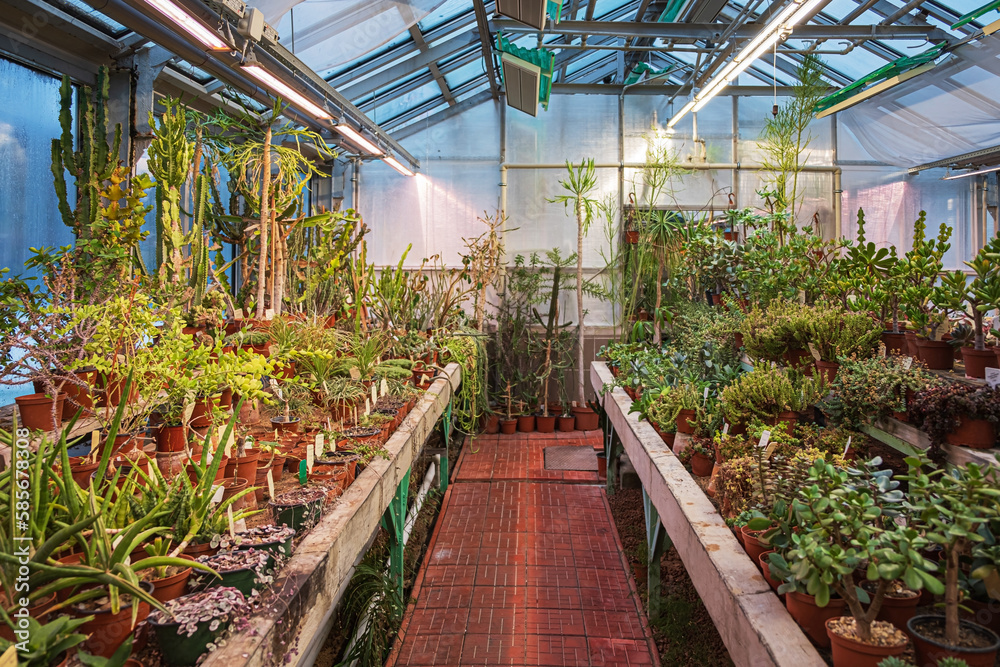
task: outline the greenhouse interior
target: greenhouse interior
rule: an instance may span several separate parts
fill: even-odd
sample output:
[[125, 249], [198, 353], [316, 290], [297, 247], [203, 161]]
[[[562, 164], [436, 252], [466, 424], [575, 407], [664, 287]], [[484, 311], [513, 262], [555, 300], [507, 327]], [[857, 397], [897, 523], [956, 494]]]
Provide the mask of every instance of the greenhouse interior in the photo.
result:
[[1000, 0], [579, 0], [0, 0], [0, 409], [0, 667], [382, 667], [479, 666], [1000, 667]]

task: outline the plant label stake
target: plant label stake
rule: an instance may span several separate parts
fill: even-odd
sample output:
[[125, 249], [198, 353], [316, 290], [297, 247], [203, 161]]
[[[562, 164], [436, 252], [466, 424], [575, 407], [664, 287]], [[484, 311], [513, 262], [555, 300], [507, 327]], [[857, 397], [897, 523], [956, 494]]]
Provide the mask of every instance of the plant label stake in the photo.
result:
[[307, 447], [306, 449], [307, 459], [306, 457], [307, 467], [307, 472], [311, 473], [314, 466], [315, 460], [315, 445], [312, 447]]
[[298, 476], [300, 485], [305, 486], [307, 482], [307, 460], [301, 460], [299, 466], [299, 472]]
[[852, 436], [849, 436], [846, 443], [842, 456], [846, 458], [846, 457], [851, 445]]
[[366, 416], [370, 415], [371, 407], [370, 403], [367, 397], [366, 396], [365, 402], [365, 406], [364, 415]]
[[902, 362], [902, 367], [904, 371], [908, 371], [911, 367], [913, 362], [913, 357], [907, 356]]
[[371, 403], [374, 407], [378, 400], [377, 387], [373, 382], [371, 389]]
[[809, 351], [815, 361], [821, 361], [821, 355], [813, 343], [807, 343]]
[[88, 455], [88, 459], [92, 459], [98, 447], [99, 441], [99, 435], [98, 431], [92, 431], [91, 436], [91, 447], [90, 451]]
[[267, 486], [268, 490], [269, 497], [273, 500], [275, 496], [274, 487], [273, 475], [271, 470], [268, 470], [266, 477]]
[[724, 422], [722, 432], [723, 436], [729, 435], [728, 434], [730, 426], [728, 422]]
[[17, 658], [16, 646], [12, 644], [0, 657], [0, 667], [17, 667], [18, 663]]
[[762, 432], [757, 448], [761, 448], [766, 447], [768, 444], [771, 433], [768, 429]]
[[985, 379], [987, 383], [990, 387], [995, 389], [1000, 383], [1000, 369], [990, 368], [985, 368]]
[[707, 386], [704, 388], [703, 395], [703, 405], [704, 407], [707, 403], [707, 399], [709, 394], [709, 389]]
[[385, 378], [380, 381], [379, 388], [379, 392], [382, 397], [388, 394], [388, 386], [387, 382]]
[[232, 538], [235, 538], [235, 531], [234, 518], [232, 509], [232, 505], [227, 506], [227, 517], [229, 533]]
[[273, 308], [269, 308], [265, 310], [265, 319], [268, 320], [272, 320], [274, 316], [274, 310]]
[[323, 455], [325, 447], [325, 439], [323, 434], [320, 433], [316, 435], [314, 447], [315, 449], [315, 453], [314, 455], [315, 459], [320, 459]]
[[361, 377], [360, 371], [355, 367], [350, 367], [349, 371], [352, 381], [360, 381]]

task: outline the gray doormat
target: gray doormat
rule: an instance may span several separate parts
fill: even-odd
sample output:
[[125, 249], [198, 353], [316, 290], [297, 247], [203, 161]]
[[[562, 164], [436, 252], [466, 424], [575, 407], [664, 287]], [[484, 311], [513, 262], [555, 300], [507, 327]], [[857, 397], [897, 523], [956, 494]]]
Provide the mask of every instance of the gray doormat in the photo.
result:
[[595, 450], [591, 447], [585, 446], [552, 446], [544, 449], [545, 461], [545, 470], [598, 471], [598, 461]]

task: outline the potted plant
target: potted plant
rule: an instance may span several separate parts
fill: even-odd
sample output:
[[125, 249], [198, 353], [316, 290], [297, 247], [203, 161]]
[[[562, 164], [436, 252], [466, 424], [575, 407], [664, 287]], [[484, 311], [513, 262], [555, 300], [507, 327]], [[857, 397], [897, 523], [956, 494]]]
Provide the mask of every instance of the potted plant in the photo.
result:
[[507, 380], [504, 396], [504, 402], [505, 408], [504, 417], [500, 419], [500, 430], [502, 434], [511, 435], [517, 431], [518, 421], [514, 414], [512, 388], [512, 383]]
[[947, 318], [942, 308], [947, 308], [951, 298], [936, 285], [943, 266], [942, 258], [950, 247], [951, 228], [942, 223], [937, 237], [927, 240], [925, 233], [925, 214], [922, 210], [915, 225], [913, 247], [904, 257], [904, 274], [902, 294], [903, 311], [918, 329], [917, 345], [919, 357], [931, 370], [950, 370], [953, 365], [952, 347], [940, 340], [941, 328]]
[[828, 382], [832, 382], [836, 376], [840, 360], [847, 357], [863, 358], [873, 355], [877, 348], [881, 335], [881, 328], [867, 314], [844, 312], [830, 308], [816, 307], [809, 323], [810, 341], [820, 355], [815, 364]]
[[968, 281], [965, 271], [958, 270], [944, 274], [940, 280], [940, 287], [935, 293], [935, 301], [940, 300], [949, 310], [962, 313], [973, 322], [974, 343], [972, 347], [961, 347], [966, 375], [976, 378], [985, 378], [985, 367], [996, 367], [996, 357], [992, 349], [987, 349], [985, 345], [984, 322], [984, 314], [1000, 305], [1000, 274], [995, 260], [989, 256], [1000, 252], [1000, 239], [994, 237], [987, 246], [983, 247], [971, 261], [965, 263], [973, 272], [972, 280]]
[[731, 425], [748, 425], [755, 419], [768, 424], [776, 424], [781, 415], [793, 412], [793, 406], [798, 404], [800, 394], [796, 390], [788, 374], [781, 369], [765, 366], [755, 366], [752, 372], [741, 375], [732, 383], [724, 387], [721, 393], [722, 414]]
[[[86, 635], [80, 633], [80, 626], [87, 622], [87, 618], [74, 618], [67, 616], [58, 616], [48, 623], [42, 624], [32, 617], [27, 620], [26, 634], [27, 638], [23, 643], [17, 643], [18, 649], [15, 664], [24, 667], [63, 667], [67, 664], [70, 651], [86, 639]], [[0, 655], [15, 645], [15, 642], [0, 638]]]
[[227, 534], [222, 536], [220, 547], [226, 550], [242, 550], [253, 549], [270, 552], [273, 558], [290, 558], [292, 554], [292, 545], [296, 532], [293, 528], [287, 526], [265, 525], [256, 527], [237, 533], [233, 537]]
[[928, 372], [921, 362], [908, 361], [899, 355], [876, 356], [865, 359], [846, 358], [842, 360], [833, 389], [836, 402], [837, 420], [856, 429], [864, 424], [876, 424], [891, 417], [906, 419], [911, 399], [919, 391], [942, 382], [938, 377]]
[[699, 440], [692, 440], [684, 450], [681, 455], [682, 459], [687, 458], [691, 468], [692, 474], [698, 477], [707, 477], [711, 475], [715, 462], [715, 456], [714, 449]]
[[151, 614], [148, 621], [155, 631], [158, 645], [166, 660], [171, 665], [194, 666], [203, 654], [214, 649], [220, 637], [234, 621], [246, 616], [248, 608], [244, 595], [235, 588], [213, 587], [203, 591], [167, 602], [165, 611], [157, 611]]
[[1000, 390], [957, 383], [944, 382], [924, 389], [916, 394], [909, 406], [911, 420], [930, 437], [934, 458], [944, 458], [939, 446], [946, 442], [952, 445], [963, 445], [978, 449], [991, 449], [996, 443], [996, 426], [1000, 419]]
[[944, 595], [944, 616], [922, 615], [913, 617], [908, 624], [920, 664], [933, 663], [944, 657], [962, 658], [974, 665], [992, 665], [1000, 647], [1000, 636], [987, 628], [959, 618], [959, 580], [960, 558], [969, 553], [972, 546], [983, 541], [982, 532], [988, 521], [998, 516], [997, 507], [1000, 490], [996, 489], [991, 466], [972, 463], [948, 471], [942, 467], [936, 468], [926, 456], [907, 458], [908, 502], [911, 508], [912, 524], [925, 535], [927, 541], [940, 547], [944, 573], [943, 583], [934, 577], [932, 592]]
[[217, 586], [237, 588], [244, 596], [256, 598], [260, 589], [270, 583], [272, 577], [267, 573], [272, 559], [271, 551], [249, 548], [245, 550], [229, 551], [220, 551], [212, 555], [199, 556], [195, 561], [212, 570], [210, 574], [196, 576], [198, 588]]
[[326, 497], [326, 490], [320, 489], [301, 488], [279, 494], [269, 504], [274, 523], [278, 525], [286, 525], [300, 532], [312, 527], [321, 518], [323, 503]]
[[[855, 468], [841, 468], [818, 457], [809, 468], [806, 477], [789, 501], [776, 502], [772, 515], [780, 524], [771, 531], [771, 541], [779, 551], [769, 557], [771, 575], [786, 580], [778, 592], [789, 594], [799, 591], [815, 597], [816, 607], [825, 608], [836, 594], [843, 601], [851, 616], [828, 618], [824, 624], [832, 646], [833, 662], [836, 667], [875, 667], [884, 657], [902, 654], [908, 644], [906, 635], [890, 623], [876, 620], [891, 584], [898, 578], [915, 591], [926, 587], [934, 593], [942, 588], [933, 574], [934, 566], [921, 556], [919, 551], [929, 543], [915, 528], [899, 526], [894, 519], [904, 510], [903, 495], [889, 470], [877, 470], [880, 458]], [[858, 568], [864, 568], [864, 579], [875, 586], [871, 595], [859, 585]], [[764, 527], [770, 520], [754, 520], [750, 527]]]

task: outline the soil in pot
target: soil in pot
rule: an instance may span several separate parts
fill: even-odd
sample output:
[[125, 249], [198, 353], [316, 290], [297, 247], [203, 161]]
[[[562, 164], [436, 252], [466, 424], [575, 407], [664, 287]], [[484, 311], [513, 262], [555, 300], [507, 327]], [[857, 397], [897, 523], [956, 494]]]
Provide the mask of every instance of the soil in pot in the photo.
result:
[[[153, 586], [153, 597], [162, 603], [184, 596], [188, 580], [192, 572], [192, 567], [183, 568], [176, 566], [166, 567], [166, 577], [156, 577], [156, 569], [143, 570], [140, 574], [144, 580], [149, 581]], [[191, 558], [189, 555], [181, 557]]]
[[830, 618], [825, 624], [830, 643], [834, 667], [878, 667], [878, 663], [890, 656], [899, 656], [905, 651], [908, 643], [907, 636], [890, 623], [875, 621], [872, 625], [872, 637], [870, 642], [862, 642], [856, 637], [854, 629], [855, 623], [852, 617]]
[[541, 415], [535, 415], [535, 426], [538, 433], [552, 433], [555, 431], [556, 421], [556, 416], [552, 415], [547, 416]]
[[311, 527], [319, 520], [326, 495], [326, 491], [322, 489], [306, 489], [293, 490], [279, 495], [269, 504], [275, 526], [286, 525], [298, 531]]
[[678, 414], [675, 421], [678, 433], [687, 434], [694, 434], [694, 426], [691, 420], [693, 420], [695, 416], [695, 411], [688, 409], [681, 409]]
[[[110, 602], [107, 597], [92, 599], [84, 605], [70, 607], [70, 613], [77, 618], [91, 616], [95, 617], [81, 626], [76, 631], [89, 637], [79, 645], [80, 649], [92, 654], [110, 658], [118, 648], [133, 631], [133, 604], [137, 604], [136, 624], [145, 620], [151, 610], [146, 602], [134, 602], [130, 596], [123, 595], [119, 612], [115, 615], [110, 608]], [[153, 593], [153, 585], [147, 581], [139, 583], [147, 593]]]
[[786, 594], [786, 607], [789, 613], [815, 645], [826, 648], [830, 647], [830, 641], [825, 625], [828, 620], [839, 617], [843, 614], [846, 607], [846, 601], [840, 598], [831, 598], [826, 607], [817, 607], [814, 596], [796, 591], [791, 591]]
[[969, 377], [982, 379], [985, 378], [987, 367], [997, 367], [996, 362], [996, 355], [992, 347], [984, 350], [977, 350], [972, 347], [962, 347], [961, 351], [965, 368], [965, 374]]
[[535, 415], [519, 415], [517, 418], [517, 431], [527, 433], [534, 432], [535, 428]]
[[208, 644], [212, 643], [227, 630], [234, 615], [245, 615], [245, 597], [235, 588], [213, 588], [172, 601], [166, 606], [168, 610], [181, 616], [186, 620], [203, 617], [206, 609], [217, 611], [219, 615], [203, 620], [192, 621], [192, 627], [176, 622], [172, 616], [155, 610], [149, 617], [149, 623], [154, 629], [165, 664], [187, 667], [195, 665], [207, 650]]
[[691, 457], [690, 461], [692, 472], [695, 476], [702, 477], [707, 477], [711, 475], [715, 462], [713, 458], [696, 451]]
[[[892, 582], [891, 586], [883, 600], [877, 619], [891, 623], [902, 632], [907, 632], [907, 623], [914, 615], [921, 598], [920, 593], [907, 588], [899, 582]], [[874, 593], [876, 588], [874, 582], [865, 581], [861, 585], [870, 595]]]
[[929, 369], [936, 370], [952, 370], [954, 361], [954, 351], [951, 345], [943, 341], [938, 341], [928, 340], [917, 338], [916, 342], [919, 359], [925, 363]]
[[[19, 414], [18, 426], [32, 430], [49, 431], [60, 429], [62, 423], [62, 412], [65, 401], [66, 395], [61, 393], [55, 400], [43, 393], [37, 393], [15, 398]], [[53, 415], [53, 403], [57, 404]]]
[[951, 432], [946, 434], [945, 439], [950, 445], [965, 446], [975, 449], [988, 449], [993, 447], [996, 442], [996, 427], [994, 423], [987, 420], [969, 419], [963, 416], [960, 420], [958, 428]]
[[990, 629], [967, 620], [960, 620], [959, 637], [959, 645], [948, 645], [945, 640], [945, 625], [944, 616], [934, 615], [920, 615], [912, 617], [907, 626], [915, 648], [918, 665], [936, 664], [941, 658], [950, 657], [962, 659], [971, 667], [993, 667], [1000, 644], [1000, 637]]
[[574, 406], [572, 411], [576, 421], [575, 426], [576, 430], [585, 431], [591, 431], [599, 429], [599, 415], [589, 407], [585, 406]]
[[503, 434], [509, 435], [513, 434], [517, 431], [518, 421], [517, 419], [503, 419], [499, 420], [500, 432]]
[[557, 418], [557, 427], [559, 432], [571, 432], [576, 430], [576, 418], [572, 415], [562, 415]]

